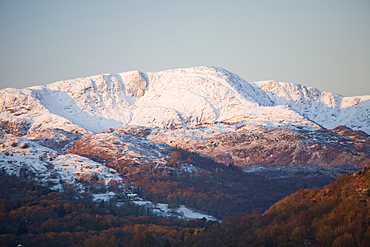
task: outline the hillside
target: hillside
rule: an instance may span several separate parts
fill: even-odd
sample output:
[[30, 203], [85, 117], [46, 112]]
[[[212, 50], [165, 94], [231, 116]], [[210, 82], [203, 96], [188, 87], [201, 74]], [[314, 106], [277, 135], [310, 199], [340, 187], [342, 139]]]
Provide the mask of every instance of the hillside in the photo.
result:
[[302, 189], [274, 204], [262, 214], [256, 213], [247, 213], [240, 217], [230, 217], [226, 219], [219, 225], [211, 226], [199, 234], [188, 239], [184, 246], [364, 246], [368, 246], [370, 239], [370, 212], [369, 208], [370, 202], [370, 170], [366, 168], [351, 175], [345, 174], [332, 183], [322, 188]]
[[[187, 147], [213, 157], [222, 162], [229, 163], [233, 163], [248, 169], [248, 165], [259, 164], [269, 167], [280, 166], [300, 166], [315, 165], [324, 167], [349, 165], [353, 165], [357, 168], [361, 168], [366, 167], [370, 160], [370, 136], [361, 131], [354, 131], [344, 126], [339, 126], [332, 130], [296, 130], [276, 128], [262, 128], [251, 130], [248, 128], [241, 128], [237, 130], [239, 131], [220, 134], [203, 141], [192, 147]], [[228, 158], [223, 154], [229, 154]], [[177, 146], [181, 146], [180, 142]]]
[[370, 239], [369, 209], [370, 201], [370, 170], [366, 168], [351, 175], [345, 174], [334, 182], [322, 188], [302, 189], [274, 204], [262, 214], [256, 211], [237, 216], [226, 217], [221, 224], [203, 219], [193, 220], [167, 219], [151, 215], [147, 216], [143, 215], [146, 209], [129, 202], [124, 205], [119, 206], [102, 201], [98, 204], [94, 204], [88, 194], [84, 194], [84, 198], [76, 199], [74, 195], [54, 191], [26, 180], [0, 173], [0, 246], [15, 246], [20, 243], [26, 246], [119, 246], [123, 243], [127, 246], [347, 246], [368, 246]]

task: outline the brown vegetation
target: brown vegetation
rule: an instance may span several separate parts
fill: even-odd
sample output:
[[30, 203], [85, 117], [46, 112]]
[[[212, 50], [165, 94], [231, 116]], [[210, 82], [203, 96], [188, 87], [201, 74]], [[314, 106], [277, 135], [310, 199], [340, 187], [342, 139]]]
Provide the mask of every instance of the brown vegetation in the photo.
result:
[[352, 175], [345, 174], [335, 182], [328, 185], [323, 188], [302, 189], [275, 204], [261, 215], [257, 213], [247, 213], [239, 217], [227, 217], [222, 224], [209, 227], [203, 232], [187, 240], [186, 246], [315, 246], [319, 247], [330, 246], [359, 246], [364, 247], [369, 246], [370, 236], [370, 169], [366, 168]]

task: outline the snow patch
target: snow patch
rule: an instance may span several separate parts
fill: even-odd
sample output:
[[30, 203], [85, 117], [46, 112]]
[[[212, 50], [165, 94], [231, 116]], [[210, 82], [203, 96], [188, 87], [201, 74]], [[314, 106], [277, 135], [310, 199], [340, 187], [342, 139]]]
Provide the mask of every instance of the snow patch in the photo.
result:
[[160, 203], [153, 203], [149, 201], [131, 201], [134, 203], [138, 205], [147, 207], [154, 214], [166, 217], [173, 217], [187, 219], [202, 219], [204, 218], [209, 221], [219, 221], [219, 220], [212, 216], [200, 213], [186, 207], [187, 206], [181, 205], [178, 207], [173, 208], [169, 208], [168, 204]]

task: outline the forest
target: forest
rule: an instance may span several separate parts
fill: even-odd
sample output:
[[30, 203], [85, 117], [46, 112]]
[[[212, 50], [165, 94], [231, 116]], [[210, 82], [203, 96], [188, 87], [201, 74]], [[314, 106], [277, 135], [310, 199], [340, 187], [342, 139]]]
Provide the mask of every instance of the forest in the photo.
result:
[[[123, 176], [139, 195], [148, 201], [167, 203], [173, 208], [183, 205], [217, 217], [222, 221], [209, 221], [205, 219], [189, 220], [156, 216], [128, 200], [118, 204], [116, 200], [94, 202], [90, 194], [84, 193], [76, 195], [73, 191], [57, 192], [27, 180], [0, 171], [0, 246], [17, 246], [20, 242], [24, 246], [71, 246], [75, 247], [96, 246], [318, 246], [367, 246], [370, 241], [370, 169], [366, 168], [351, 175], [346, 174], [322, 188], [315, 187], [311, 188], [295, 189], [303, 187], [300, 181], [280, 182], [244, 173], [237, 167], [232, 164], [228, 166], [197, 154], [178, 149], [172, 153], [172, 157], [166, 167], [156, 169], [152, 166], [141, 164], [139, 172]], [[185, 172], [180, 168], [191, 163], [198, 172]]]
[[195, 220], [170, 219], [151, 215], [143, 215], [140, 207], [128, 202], [123, 206], [110, 205], [103, 201], [96, 204], [86, 194], [81, 200], [65, 193], [52, 191], [47, 188], [26, 180], [0, 172], [0, 247], [17, 246], [20, 242], [24, 246], [70, 246], [74, 247], [115, 246], [170, 246], [176, 243], [181, 243], [190, 236], [197, 233], [214, 222], [207, 222], [203, 219]]
[[0, 173], [0, 184], [1, 188], [0, 203], [0, 246], [15, 246], [21, 242], [24, 246], [72, 246], [76, 247], [93, 246], [318, 246], [353, 246], [366, 247], [370, 241], [370, 169], [366, 168], [351, 175], [345, 174], [335, 181], [322, 188], [301, 189], [276, 203], [262, 213], [257, 211], [247, 212], [241, 215], [225, 217], [222, 223], [208, 221], [204, 219], [188, 220], [158, 217], [153, 215], [143, 215], [140, 207], [128, 202], [121, 208], [103, 201], [99, 203], [95, 203], [86, 195], [79, 199], [65, 193], [52, 191], [47, 188], [5, 173]]
[[211, 158], [202, 156], [194, 152], [190, 152], [180, 149], [178, 149], [171, 154], [173, 155], [167, 167], [179, 168], [185, 164], [192, 164], [199, 170], [196, 173], [182, 172], [183, 169], [153, 169], [153, 165], [141, 166], [141, 172], [127, 177], [128, 181], [134, 184], [137, 193], [141, 195], [144, 199], [155, 202], [161, 202], [166, 203], [173, 207], [177, 207], [181, 204], [193, 208], [221, 219], [228, 215], [239, 215], [247, 211], [256, 210], [262, 211], [266, 209], [274, 203], [300, 188], [301, 185], [296, 183], [292, 184], [282, 183], [276, 180], [268, 180], [259, 176], [244, 173], [239, 167], [216, 162]]

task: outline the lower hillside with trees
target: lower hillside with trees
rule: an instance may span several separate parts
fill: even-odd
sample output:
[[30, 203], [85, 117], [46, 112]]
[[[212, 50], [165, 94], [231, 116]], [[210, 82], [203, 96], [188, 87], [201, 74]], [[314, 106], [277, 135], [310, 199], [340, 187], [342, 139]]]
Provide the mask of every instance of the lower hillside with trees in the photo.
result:
[[334, 182], [322, 188], [302, 189], [276, 203], [262, 214], [256, 212], [246, 213], [241, 216], [228, 217], [219, 225], [208, 226], [203, 232], [189, 238], [183, 246], [302, 246], [312, 246], [323, 247], [327, 246], [344, 247], [356, 246], [361, 247], [369, 247], [370, 237], [370, 169], [366, 168], [351, 175], [347, 174], [343, 175]]
[[25, 180], [0, 172], [0, 247], [17, 246], [20, 242], [24, 247], [35, 246], [54, 246], [85, 247], [103, 246], [107, 247], [114, 246], [170, 246], [184, 241], [190, 236], [196, 234], [206, 226], [215, 223], [202, 220], [187, 221], [180, 219], [171, 219], [141, 214], [142, 210], [136, 205], [128, 203], [124, 206], [119, 207], [105, 203], [94, 204], [88, 196], [82, 199], [77, 199], [64, 193], [52, 191], [47, 188]]
[[[173, 173], [142, 167], [143, 171], [126, 179], [134, 183], [141, 196], [156, 202], [165, 201], [173, 207], [183, 204], [205, 211], [224, 219], [222, 223], [208, 221], [204, 219], [190, 220], [167, 218], [150, 215], [142, 207], [127, 201], [121, 206], [111, 202], [94, 203], [90, 195], [85, 193], [78, 198], [72, 193], [57, 192], [23, 179], [0, 172], [0, 247], [17, 246], [20, 242], [24, 246], [70, 246], [74, 247], [115, 246], [271, 246], [353, 246], [364, 247], [369, 246], [370, 240], [370, 169], [366, 168], [351, 175], [345, 173], [335, 181], [322, 188], [301, 189], [279, 201], [293, 186], [279, 187], [277, 181], [270, 181], [243, 173], [236, 167], [223, 165], [194, 154], [179, 152], [168, 166], [177, 167], [187, 160], [203, 169], [202, 173]], [[272, 204], [266, 211], [252, 211], [253, 207], [262, 209]]]

